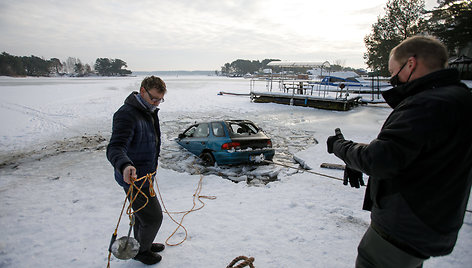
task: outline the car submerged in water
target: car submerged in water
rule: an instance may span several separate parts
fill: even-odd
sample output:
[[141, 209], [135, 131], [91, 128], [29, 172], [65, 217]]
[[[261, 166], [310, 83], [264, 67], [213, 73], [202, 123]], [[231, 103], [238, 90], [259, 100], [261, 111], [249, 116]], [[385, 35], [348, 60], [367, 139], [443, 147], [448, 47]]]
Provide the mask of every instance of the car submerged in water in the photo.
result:
[[260, 163], [265, 160], [272, 161], [275, 151], [272, 147], [271, 139], [259, 128], [251, 121], [247, 120], [224, 120], [222, 121], [215, 121], [198, 123], [191, 126], [178, 136], [176, 142], [192, 153], [200, 157], [205, 165], [213, 165], [216, 163], [219, 165], [232, 165], [252, 163]]

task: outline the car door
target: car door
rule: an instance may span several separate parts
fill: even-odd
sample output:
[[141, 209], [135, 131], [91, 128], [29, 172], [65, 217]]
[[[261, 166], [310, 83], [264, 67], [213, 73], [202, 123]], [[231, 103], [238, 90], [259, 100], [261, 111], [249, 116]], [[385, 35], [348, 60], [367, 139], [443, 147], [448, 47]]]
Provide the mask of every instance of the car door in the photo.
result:
[[209, 127], [208, 123], [200, 123], [202, 124], [195, 125], [188, 129], [184, 134], [184, 138], [180, 140], [181, 145], [185, 147], [186, 149], [194, 154], [199, 156], [206, 147], [207, 149], [207, 145], [209, 137]]

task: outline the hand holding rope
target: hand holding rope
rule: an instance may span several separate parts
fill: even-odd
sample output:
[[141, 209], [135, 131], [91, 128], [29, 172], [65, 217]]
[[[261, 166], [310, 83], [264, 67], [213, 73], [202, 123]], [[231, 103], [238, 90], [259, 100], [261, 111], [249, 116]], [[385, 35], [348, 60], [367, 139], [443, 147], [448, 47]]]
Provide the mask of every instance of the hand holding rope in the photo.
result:
[[[126, 205], [128, 198], [130, 202], [126, 210], [126, 214], [129, 216], [130, 222], [131, 227], [134, 222], [133, 217], [135, 213], [143, 209], [148, 203], [150, 199], [143, 193], [142, 188], [147, 180], [149, 184], [149, 192], [152, 197], [156, 196], [153, 186], [152, 178], [156, 174], [156, 170], [155, 172], [146, 174], [146, 175], [137, 179], [133, 179], [127, 192], [120, 214], [114, 233], [113, 233], [109, 248], [108, 261], [107, 268], [111, 267], [110, 266], [110, 262], [112, 251], [111, 249], [114, 242], [116, 240], [118, 228]], [[145, 204], [139, 208], [133, 211], [131, 206], [136, 199], [140, 192], [146, 199]], [[140, 182], [138, 181], [143, 181], [140, 187], [136, 186], [135, 182]], [[136, 187], [137, 194], [133, 194]]]

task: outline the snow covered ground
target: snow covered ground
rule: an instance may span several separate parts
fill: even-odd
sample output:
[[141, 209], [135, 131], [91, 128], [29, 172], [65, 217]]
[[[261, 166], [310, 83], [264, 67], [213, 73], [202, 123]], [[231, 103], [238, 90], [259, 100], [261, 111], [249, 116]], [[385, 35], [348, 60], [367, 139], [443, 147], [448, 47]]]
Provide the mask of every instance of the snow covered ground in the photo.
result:
[[[193, 195], [201, 178], [197, 169], [204, 173], [202, 195], [215, 196], [214, 200], [203, 199], [206, 207], [185, 217], [184, 224], [188, 231], [187, 240], [179, 246], [169, 247], [162, 253], [163, 259], [156, 267], [225, 267], [236, 257], [242, 255], [255, 258], [255, 267], [353, 267], [358, 243], [369, 224], [369, 213], [361, 210], [364, 191], [344, 186], [340, 181], [297, 170], [271, 165], [256, 167], [221, 167], [205, 170], [195, 163], [195, 157], [181, 148], [172, 140], [191, 123], [212, 118], [225, 119], [250, 119], [260, 126], [272, 137], [277, 156], [275, 160], [288, 164], [293, 154], [302, 159], [315, 171], [341, 178], [343, 171], [320, 169], [321, 162], [342, 163], [326, 151], [325, 141], [336, 127], [341, 127], [346, 138], [367, 143], [374, 138], [391, 109], [383, 105], [361, 106], [347, 112], [339, 112], [281, 105], [252, 103], [244, 96], [217, 96], [218, 91], [249, 93], [249, 80], [216, 77], [180, 76], [163, 78], [169, 89], [160, 111], [163, 145], [157, 179], [165, 205], [170, 212], [191, 209]], [[0, 214], [0, 267], [106, 267], [109, 242], [117, 222], [125, 194], [114, 181], [112, 168], [105, 156], [105, 147], [110, 136], [112, 115], [132, 90], [137, 90], [143, 77], [113, 78], [16, 78], [0, 77]], [[449, 256], [428, 260], [423, 267], [469, 267], [472, 262], [472, 214], [467, 212], [454, 252]], [[155, 242], [164, 242], [177, 226], [165, 214], [163, 225]], [[145, 267], [134, 260], [123, 261], [112, 257], [111, 267]], [[124, 216], [117, 237], [126, 236], [128, 229], [128, 218]], [[186, 234], [180, 228], [169, 243], [178, 243]], [[267, 184], [260, 180], [267, 174], [275, 174], [276, 180]], [[243, 181], [236, 184], [229, 179]]]

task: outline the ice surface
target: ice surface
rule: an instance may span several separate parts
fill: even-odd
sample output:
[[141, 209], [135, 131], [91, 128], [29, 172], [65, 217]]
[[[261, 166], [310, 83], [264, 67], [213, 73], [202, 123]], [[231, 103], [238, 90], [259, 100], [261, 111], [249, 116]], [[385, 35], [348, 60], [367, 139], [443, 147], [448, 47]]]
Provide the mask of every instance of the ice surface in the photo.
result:
[[[339, 126], [347, 139], [368, 143], [374, 137], [392, 109], [384, 105], [359, 106], [347, 113], [275, 104], [252, 104], [247, 96], [216, 95], [221, 92], [249, 93], [249, 81], [239, 78], [181, 76], [163, 78], [168, 88], [165, 102], [161, 104], [160, 116], [163, 142], [157, 181], [167, 209], [176, 212], [190, 210], [201, 173], [203, 177], [202, 195], [216, 196], [215, 200], [204, 200], [205, 208], [187, 215], [184, 224], [188, 231], [188, 239], [178, 247], [166, 247], [159, 267], [225, 267], [236, 257], [242, 255], [255, 258], [254, 265], [260, 267], [353, 267], [358, 243], [369, 224], [369, 213], [361, 210], [365, 188], [356, 189], [345, 186], [338, 180], [317, 176], [302, 169], [292, 169], [273, 165], [200, 168], [197, 158], [179, 147], [174, 140], [188, 125], [198, 121], [213, 119], [250, 119], [271, 136], [276, 153], [274, 160], [297, 167], [293, 160], [294, 154], [314, 171], [341, 178], [343, 171], [319, 168], [321, 163], [341, 163], [339, 159], [326, 152], [325, 140]], [[110, 136], [112, 115], [132, 90], [137, 90], [143, 77], [111, 78], [0, 78], [0, 187], [0, 267], [106, 267], [109, 239], [115, 228], [125, 196], [123, 191], [113, 179], [113, 170], [105, 155], [105, 147]], [[424, 267], [469, 267], [472, 262], [472, 215], [467, 212], [456, 246], [451, 255], [426, 261]], [[163, 242], [177, 227], [165, 214], [164, 221], [155, 242]], [[112, 257], [111, 267], [143, 267], [134, 260], [123, 261]], [[129, 225], [126, 216], [120, 224], [118, 236], [127, 235]], [[184, 231], [178, 230], [171, 243], [184, 238]], [[265, 178], [276, 178], [271, 183], [264, 183]]]

